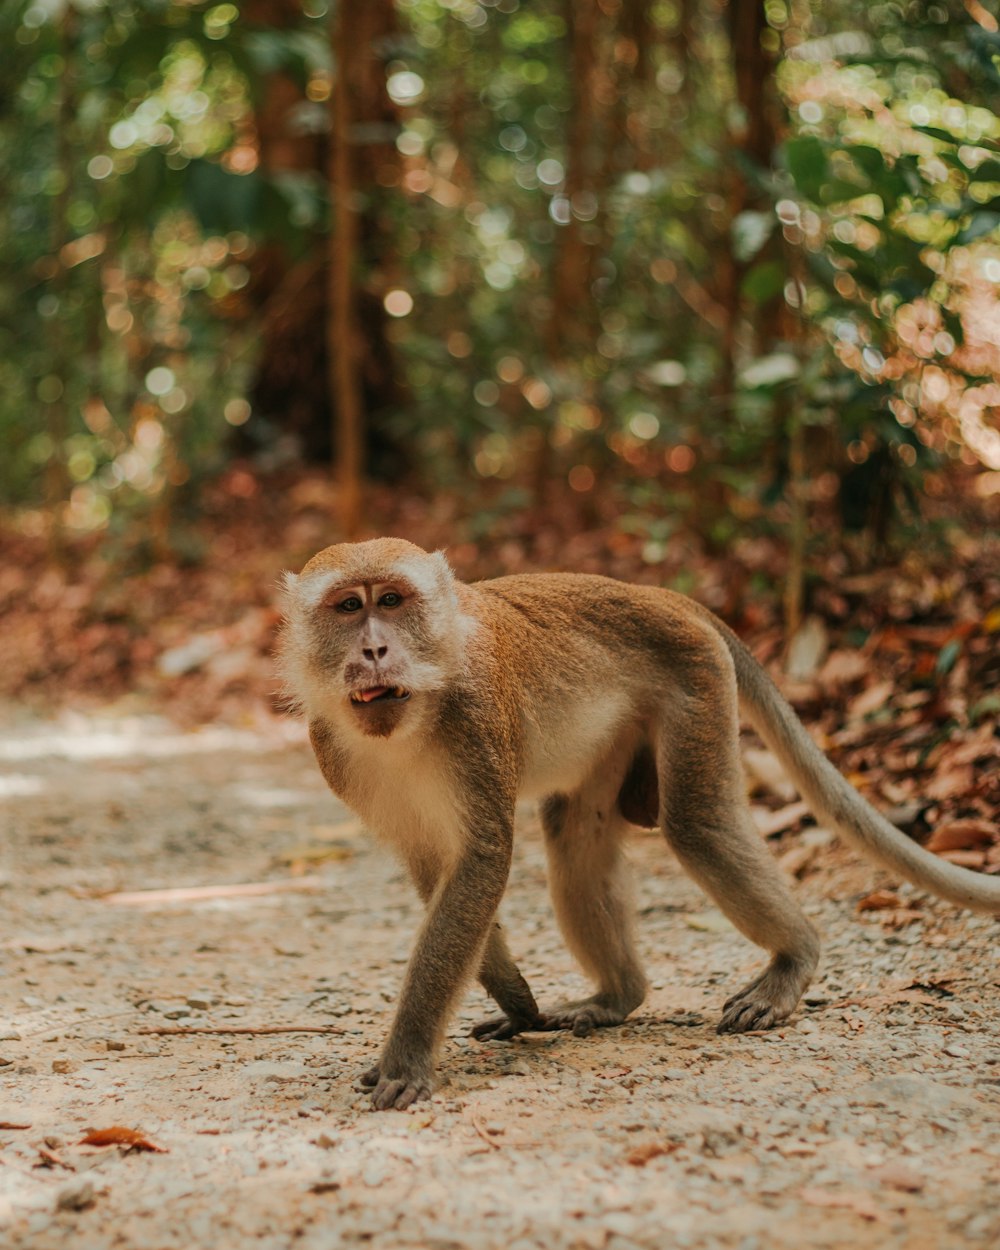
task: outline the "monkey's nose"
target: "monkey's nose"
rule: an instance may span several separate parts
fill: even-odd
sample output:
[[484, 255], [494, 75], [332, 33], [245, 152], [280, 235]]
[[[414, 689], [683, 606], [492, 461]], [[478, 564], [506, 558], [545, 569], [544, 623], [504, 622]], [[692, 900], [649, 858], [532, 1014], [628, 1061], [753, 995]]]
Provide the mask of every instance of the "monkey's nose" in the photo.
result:
[[383, 659], [387, 652], [387, 645], [380, 645], [375, 647], [362, 647], [364, 657], [371, 662]]

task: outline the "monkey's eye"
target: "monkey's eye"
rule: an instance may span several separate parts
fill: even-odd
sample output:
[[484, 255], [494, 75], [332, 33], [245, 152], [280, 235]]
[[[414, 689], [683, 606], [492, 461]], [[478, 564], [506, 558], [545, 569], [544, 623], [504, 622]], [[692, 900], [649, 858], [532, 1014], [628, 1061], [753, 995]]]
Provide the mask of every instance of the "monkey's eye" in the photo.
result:
[[353, 594], [336, 605], [338, 611], [348, 613], [353, 613], [363, 609], [363, 604], [360, 598]]
[[379, 606], [389, 608], [398, 607], [403, 601], [402, 596], [396, 592], [387, 592], [379, 598], [378, 602]]

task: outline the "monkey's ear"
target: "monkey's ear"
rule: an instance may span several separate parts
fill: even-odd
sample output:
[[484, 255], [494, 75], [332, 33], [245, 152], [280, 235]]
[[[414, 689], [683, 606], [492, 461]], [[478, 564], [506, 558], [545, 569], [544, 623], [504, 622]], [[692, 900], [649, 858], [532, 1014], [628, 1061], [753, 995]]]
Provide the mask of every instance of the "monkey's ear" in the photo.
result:
[[454, 572], [449, 563], [446, 555], [444, 551], [440, 549], [432, 553], [431, 557], [436, 563], [439, 573], [443, 574], [449, 580], [454, 579]]
[[282, 607], [287, 611], [295, 597], [299, 576], [290, 571], [284, 571], [279, 578], [278, 598]]

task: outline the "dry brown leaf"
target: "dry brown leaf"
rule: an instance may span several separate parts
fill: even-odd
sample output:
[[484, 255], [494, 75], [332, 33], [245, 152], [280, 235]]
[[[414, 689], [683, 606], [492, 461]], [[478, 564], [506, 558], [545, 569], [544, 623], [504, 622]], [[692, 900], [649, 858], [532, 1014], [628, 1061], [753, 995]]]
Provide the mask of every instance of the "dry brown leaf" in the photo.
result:
[[0, 1130], [26, 1130], [31, 1128], [31, 1124], [6, 1121], [0, 1121]]
[[626, 1162], [632, 1166], [639, 1167], [644, 1167], [648, 1162], [657, 1157], [670, 1154], [678, 1148], [678, 1143], [647, 1143], [634, 1148], [626, 1157]]
[[826, 656], [829, 646], [829, 634], [824, 620], [814, 614], [806, 617], [788, 644], [785, 662], [785, 672], [791, 681], [807, 681], [813, 678]]
[[939, 852], [939, 857], [959, 866], [975, 870], [984, 868], [987, 861], [985, 851], [965, 850], [956, 850]]
[[812, 865], [819, 855], [820, 847], [816, 845], [800, 845], [791, 848], [778, 857], [778, 863], [780, 868], [791, 876], [799, 877]]
[[153, 1143], [143, 1132], [122, 1126], [113, 1126], [106, 1129], [88, 1129], [79, 1144], [100, 1147], [119, 1145], [138, 1151], [146, 1151], [160, 1153], [167, 1153], [168, 1149]]
[[868, 687], [848, 703], [847, 710], [849, 717], [853, 719], [861, 719], [883, 707], [892, 695], [895, 689], [895, 684], [890, 681], [884, 681]]
[[907, 1165], [897, 1162], [890, 1162], [873, 1169], [873, 1176], [886, 1186], [906, 1192], [920, 1192], [925, 1186], [925, 1180], [923, 1176]]
[[982, 819], [967, 818], [952, 821], [936, 828], [925, 845], [926, 849], [939, 854], [946, 851], [967, 850], [1000, 841], [1000, 825], [993, 821]]
[[925, 787], [925, 796], [938, 801], [949, 799], [967, 794], [973, 788], [975, 777], [972, 764], [962, 764], [944, 769], [940, 769]]
[[781, 763], [772, 752], [755, 748], [745, 748], [743, 752], [744, 765], [754, 784], [754, 789], [762, 787], [774, 794], [785, 802], [792, 802], [796, 795], [796, 791]]
[[901, 907], [901, 901], [898, 895], [891, 890], [881, 889], [874, 891], [867, 896], [861, 899], [857, 905], [857, 910], [861, 912], [886, 909], [893, 909]]
[[857, 650], [834, 650], [827, 658], [818, 675], [818, 679], [822, 685], [832, 687], [848, 684], [861, 679], [867, 674], [871, 666], [870, 658]]
[[798, 823], [810, 810], [808, 804], [803, 801], [798, 801], [773, 812], [761, 807], [751, 807], [751, 814], [758, 831], [763, 837], [769, 837], [789, 829]]
[[38, 1147], [38, 1159], [33, 1166], [35, 1168], [43, 1168], [48, 1169], [59, 1168], [70, 1171], [75, 1171], [73, 1165], [65, 1161], [59, 1156], [57, 1152], [46, 1147]]

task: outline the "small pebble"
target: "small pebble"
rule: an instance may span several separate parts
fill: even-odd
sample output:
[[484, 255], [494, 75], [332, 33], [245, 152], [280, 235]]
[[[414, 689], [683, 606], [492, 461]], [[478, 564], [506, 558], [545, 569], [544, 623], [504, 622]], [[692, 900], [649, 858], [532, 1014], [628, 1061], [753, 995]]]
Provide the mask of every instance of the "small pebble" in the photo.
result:
[[84, 1210], [94, 1204], [94, 1186], [92, 1181], [86, 1180], [79, 1180], [65, 1187], [57, 1194], [56, 1205], [57, 1210], [75, 1211]]
[[970, 1051], [965, 1047], [958, 1043], [950, 1043], [943, 1048], [944, 1053], [952, 1057], [961, 1058], [970, 1058]]
[[60, 1074], [67, 1074], [77, 1070], [77, 1064], [71, 1060], [63, 1058], [52, 1061], [52, 1072]]

